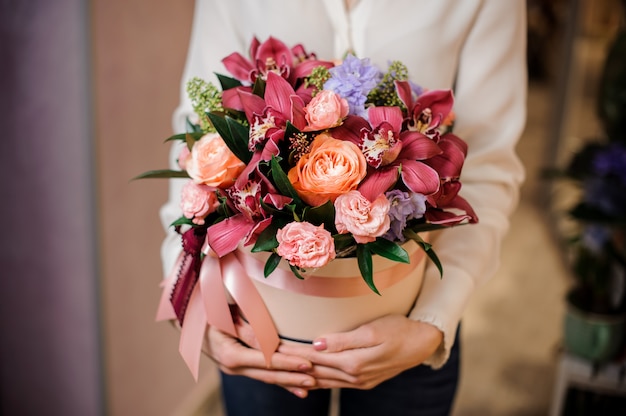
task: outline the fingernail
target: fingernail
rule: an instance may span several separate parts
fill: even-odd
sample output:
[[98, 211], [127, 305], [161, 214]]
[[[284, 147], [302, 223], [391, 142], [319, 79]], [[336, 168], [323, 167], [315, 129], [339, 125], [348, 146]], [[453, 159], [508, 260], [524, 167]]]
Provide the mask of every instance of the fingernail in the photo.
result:
[[326, 349], [327, 347], [326, 339], [325, 338], [322, 338], [314, 340], [313, 345], [314, 349], [318, 351], [322, 351]]
[[300, 384], [304, 387], [313, 387], [315, 385], [314, 381], [310, 379], [306, 379]]
[[298, 370], [303, 371], [307, 371], [311, 369], [312, 368], [310, 364], [302, 364], [298, 366]]
[[307, 394], [305, 390], [295, 388], [290, 391], [293, 393], [293, 394], [300, 398], [306, 398]]

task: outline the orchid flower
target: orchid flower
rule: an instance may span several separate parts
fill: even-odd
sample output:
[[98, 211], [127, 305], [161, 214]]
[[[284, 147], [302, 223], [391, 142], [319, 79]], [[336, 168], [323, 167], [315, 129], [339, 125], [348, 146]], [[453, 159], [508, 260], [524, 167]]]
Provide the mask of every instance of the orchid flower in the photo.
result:
[[451, 90], [433, 90], [425, 92], [414, 101], [413, 90], [409, 82], [405, 81], [395, 81], [397, 94], [408, 110], [407, 129], [411, 131], [417, 131], [426, 135], [432, 138], [438, 139], [437, 127], [445, 123], [451, 113], [454, 100]]
[[270, 141], [276, 144], [283, 139], [287, 120], [299, 129], [303, 129], [306, 125], [304, 114], [304, 101], [295, 92], [292, 86], [284, 79], [273, 73], [268, 73], [264, 98], [246, 91], [239, 90], [239, 96], [248, 121], [250, 125], [250, 134], [248, 146], [251, 151], [255, 151], [265, 146], [266, 142]]
[[329, 68], [333, 66], [332, 62], [318, 60], [314, 54], [308, 54], [302, 45], [296, 45], [291, 51], [281, 40], [271, 37], [261, 44], [255, 36], [251, 43], [249, 53], [250, 59], [246, 58], [237, 52], [231, 54], [222, 60], [227, 70], [238, 80], [252, 84], [259, 78], [266, 80], [269, 73], [274, 73], [290, 81], [293, 86], [298, 79], [310, 75], [313, 68], [321, 65]]
[[212, 249], [221, 257], [235, 250], [242, 240], [245, 246], [254, 243], [259, 234], [272, 222], [272, 216], [263, 207], [262, 203], [280, 210], [293, 200], [279, 194], [268, 179], [261, 173], [256, 168], [248, 179], [240, 185], [239, 181], [233, 186], [226, 190], [227, 204], [236, 214], [209, 227], [207, 233], [207, 240]]
[[465, 157], [467, 153], [467, 145], [463, 140], [452, 134], [445, 134], [440, 138], [438, 145], [442, 149], [442, 153], [424, 162], [439, 172], [441, 183], [438, 191], [434, 194], [428, 196], [427, 201], [433, 208], [426, 211], [425, 215], [428, 222], [438, 224], [454, 225], [467, 220], [471, 223], [476, 223], [478, 219], [476, 214], [468, 202], [458, 194], [461, 188], [460, 176]]
[[[423, 162], [424, 161], [442, 153], [442, 151], [435, 142], [421, 133], [413, 131], [401, 131], [402, 121], [402, 113], [399, 107], [369, 107], [368, 112], [370, 123], [374, 128], [361, 127], [357, 143], [371, 168], [367, 176], [358, 189], [367, 199], [372, 200], [389, 189], [401, 178], [406, 187], [413, 192], [428, 195], [435, 194], [439, 190], [440, 179], [437, 171]], [[347, 128], [353, 129], [358, 122], [351, 117], [347, 122]], [[355, 140], [355, 135], [343, 137], [349, 140]]]

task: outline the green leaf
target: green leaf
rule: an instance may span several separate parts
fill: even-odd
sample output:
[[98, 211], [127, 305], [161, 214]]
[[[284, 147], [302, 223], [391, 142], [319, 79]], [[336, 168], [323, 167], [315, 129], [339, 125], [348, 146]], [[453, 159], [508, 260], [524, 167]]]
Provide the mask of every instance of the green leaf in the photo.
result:
[[206, 114], [215, 128], [226, 144], [233, 153], [238, 158], [244, 163], [248, 163], [251, 157], [251, 153], [248, 149], [248, 129], [229, 117], [216, 112], [211, 112]]
[[185, 142], [188, 140], [188, 136], [189, 136], [194, 140], [196, 141], [203, 137], [205, 133], [201, 132], [192, 132], [188, 133], [183, 133], [174, 135], [166, 139], [165, 142], [176, 141], [180, 141]]
[[190, 225], [195, 226], [195, 225], [192, 220], [183, 216], [182, 216], [170, 224], [172, 226]]
[[335, 210], [334, 205], [332, 201], [328, 201], [324, 204], [316, 207], [309, 207], [305, 208], [303, 216], [303, 220], [311, 223], [317, 225], [324, 224], [325, 229], [332, 233], [336, 231], [334, 222], [335, 216]]
[[301, 131], [294, 126], [291, 122], [287, 121], [284, 136], [285, 139], [289, 139], [289, 138], [301, 133]]
[[303, 204], [297, 193], [290, 182], [288, 177], [281, 167], [276, 157], [273, 155], [270, 163], [271, 169], [271, 174], [275, 184], [279, 191], [284, 195], [292, 198], [294, 203], [299, 206], [302, 206]]
[[279, 244], [276, 238], [276, 231], [280, 227], [272, 222], [269, 226], [262, 231], [258, 236], [254, 246], [251, 250], [253, 252], [258, 252], [271, 251], [276, 248]]
[[333, 237], [335, 245], [336, 250], [339, 251], [350, 246], [354, 244], [356, 244], [354, 239], [352, 235], [350, 234], [334, 234]]
[[297, 267], [290, 264], [290, 266], [289, 264], [291, 270], [298, 279], [303, 280], [304, 280], [304, 277], [300, 274], [300, 270]]
[[260, 96], [261, 98], [265, 98], [264, 97], [266, 82], [260, 77], [258, 77], [255, 82], [253, 86], [253, 91], [252, 89], [253, 94]]
[[372, 252], [388, 259], [398, 262], [406, 263], [410, 263], [409, 257], [407, 252], [403, 248], [397, 244], [384, 238], [378, 238], [373, 242], [367, 243], [368, 249]]
[[432, 248], [432, 245], [423, 240], [419, 235], [412, 230], [408, 229], [404, 229], [403, 233], [407, 238], [411, 239], [417, 243], [424, 250], [426, 254], [435, 265], [439, 271], [441, 279], [443, 277], [443, 268], [441, 263], [438, 257], [435, 252]]
[[247, 164], [250, 160], [252, 156], [252, 152], [248, 149], [249, 137], [249, 128], [243, 125], [232, 118], [227, 116], [226, 120], [230, 130], [232, 139], [235, 141], [234, 145], [237, 149], [237, 153], [233, 152], [237, 155], [240, 160]]
[[242, 86], [242, 83], [238, 80], [234, 78], [223, 75], [224, 74], [215, 73], [216, 77], [217, 77], [223, 91], [241, 86]]
[[358, 266], [362, 276], [364, 280], [370, 288], [373, 291], [380, 296], [380, 293], [376, 287], [374, 283], [373, 276], [373, 268], [372, 255], [370, 251], [366, 245], [362, 244], [358, 244], [356, 250]]
[[201, 127], [197, 124], [192, 123], [188, 117], [186, 119], [186, 125], [188, 129], [188, 132], [195, 133], [199, 133], [204, 134]]
[[168, 169], [162, 169], [160, 170], [154, 170], [148, 171], [136, 176], [131, 180], [154, 178], [189, 178], [188, 172], [184, 171], [180, 171]]
[[272, 253], [268, 259], [267, 260], [264, 267], [264, 277], [267, 277], [266, 278], [276, 269], [279, 264], [281, 260], [281, 256], [280, 256], [276, 253]]

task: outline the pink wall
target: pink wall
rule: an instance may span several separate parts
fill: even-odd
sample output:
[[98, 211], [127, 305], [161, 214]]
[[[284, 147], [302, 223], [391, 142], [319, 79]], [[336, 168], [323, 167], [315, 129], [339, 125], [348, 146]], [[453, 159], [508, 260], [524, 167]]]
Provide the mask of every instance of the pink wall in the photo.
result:
[[128, 181], [132, 177], [145, 170], [167, 167], [168, 146], [162, 142], [171, 134], [171, 114], [178, 102], [179, 87], [188, 41], [194, 1], [148, 0], [92, 0], [93, 60], [98, 187], [99, 227], [105, 368], [108, 407], [111, 415], [169, 415], [193, 390], [195, 384], [178, 353], [178, 334], [169, 323], [154, 323], [154, 317], [159, 296], [159, 282], [162, 277], [159, 249], [163, 233], [158, 216], [159, 208], [166, 198], [166, 182], [162, 180]]

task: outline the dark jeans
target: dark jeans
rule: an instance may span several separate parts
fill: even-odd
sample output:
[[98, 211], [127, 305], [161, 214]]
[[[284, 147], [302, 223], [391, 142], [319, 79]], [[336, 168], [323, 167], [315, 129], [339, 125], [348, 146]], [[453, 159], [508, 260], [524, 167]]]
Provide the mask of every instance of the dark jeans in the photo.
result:
[[[418, 366], [408, 370], [370, 390], [342, 389], [340, 395], [341, 416], [360, 416], [379, 415], [402, 416], [406, 415], [445, 416], [450, 413], [457, 387], [459, 375], [459, 333], [448, 361], [439, 371], [426, 366]], [[327, 416], [329, 407], [330, 397], [330, 390], [312, 390], [306, 399], [298, 398], [282, 388], [245, 377], [222, 374], [222, 388], [224, 403], [228, 416]]]

